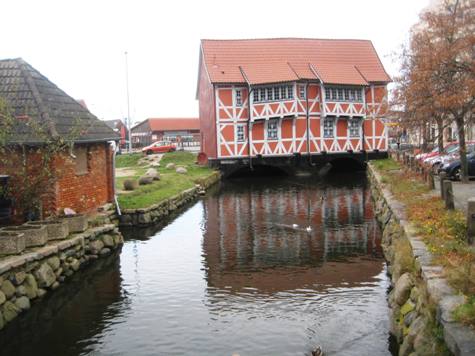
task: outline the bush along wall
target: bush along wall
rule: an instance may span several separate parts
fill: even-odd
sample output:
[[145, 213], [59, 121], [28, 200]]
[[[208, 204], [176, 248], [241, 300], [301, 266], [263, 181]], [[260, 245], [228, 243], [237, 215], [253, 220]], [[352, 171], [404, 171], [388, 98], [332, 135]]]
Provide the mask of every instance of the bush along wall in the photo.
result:
[[22, 313], [30, 309], [32, 303], [36, 303], [45, 295], [57, 289], [70, 277], [86, 265], [99, 258], [111, 254], [113, 250], [120, 250], [124, 239], [114, 224], [109, 224], [98, 227], [91, 228], [79, 234], [75, 234], [64, 240], [49, 241], [47, 245], [29, 250], [25, 253], [0, 259], [0, 330]]
[[220, 178], [219, 172], [215, 172], [215, 173], [205, 178], [197, 180], [196, 187], [185, 190], [178, 194], [162, 201], [145, 208], [131, 209], [124, 209], [118, 217], [120, 226], [148, 226], [158, 223], [163, 219], [178, 209], [196, 200], [198, 196], [204, 194], [207, 189], [219, 182]]
[[375, 205], [375, 214], [383, 232], [383, 251], [388, 264], [388, 271], [391, 276], [391, 282], [392, 288], [389, 294], [388, 299], [390, 309], [391, 331], [399, 343], [399, 355], [475, 355], [475, 331], [455, 321], [452, 315], [454, 309], [463, 302], [463, 297], [456, 294], [443, 276], [443, 270], [441, 266], [434, 265], [433, 257], [422, 240], [417, 236], [416, 231], [407, 220], [404, 205], [393, 198], [392, 194], [382, 184], [380, 175], [369, 164], [368, 173]]

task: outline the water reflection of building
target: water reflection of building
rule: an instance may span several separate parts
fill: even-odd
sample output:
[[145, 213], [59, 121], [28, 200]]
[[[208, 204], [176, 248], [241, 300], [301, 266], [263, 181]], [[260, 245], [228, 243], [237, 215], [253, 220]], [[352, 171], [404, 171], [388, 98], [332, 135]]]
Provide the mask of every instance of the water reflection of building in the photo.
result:
[[[204, 201], [205, 215], [203, 248], [209, 286], [220, 288], [225, 286], [262, 288], [266, 284], [273, 290], [310, 285], [316, 282], [315, 276], [328, 269], [325, 280], [333, 275], [335, 280], [339, 278], [337, 270], [354, 269], [355, 264], [341, 264], [328, 262], [357, 257], [360, 273], [346, 273], [350, 279], [368, 280], [381, 271], [381, 264], [372, 262], [366, 263], [360, 256], [380, 257], [381, 253], [379, 229], [373, 217], [373, 210], [369, 193], [364, 186], [352, 187], [328, 187], [320, 189], [314, 185], [285, 185], [276, 188], [244, 189], [240, 191], [225, 192]], [[308, 225], [313, 230], [309, 233], [304, 230]], [[282, 269], [282, 273], [273, 273], [277, 269]], [[295, 223], [299, 228], [292, 228]]]

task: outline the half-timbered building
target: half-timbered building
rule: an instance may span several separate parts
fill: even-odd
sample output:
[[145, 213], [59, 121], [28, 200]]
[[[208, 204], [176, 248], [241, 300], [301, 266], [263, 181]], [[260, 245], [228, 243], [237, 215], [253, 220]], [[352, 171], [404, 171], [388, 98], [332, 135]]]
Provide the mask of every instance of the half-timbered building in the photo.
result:
[[283, 39], [222, 40], [201, 40], [197, 96], [200, 114], [202, 156], [211, 163], [226, 164], [236, 163], [251, 164], [255, 157], [259, 159], [308, 156], [310, 162], [317, 162], [319, 157], [335, 157], [344, 155], [377, 155], [387, 151], [388, 145], [384, 117], [387, 105], [387, 84], [390, 80], [371, 42], [367, 40]]

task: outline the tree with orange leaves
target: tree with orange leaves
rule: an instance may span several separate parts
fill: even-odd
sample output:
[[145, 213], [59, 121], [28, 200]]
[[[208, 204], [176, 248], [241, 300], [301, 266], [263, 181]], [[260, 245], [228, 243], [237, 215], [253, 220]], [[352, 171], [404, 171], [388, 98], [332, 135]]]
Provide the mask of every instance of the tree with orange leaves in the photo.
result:
[[443, 128], [452, 122], [456, 123], [458, 134], [463, 181], [468, 181], [468, 170], [466, 156], [465, 133], [465, 125], [473, 120], [475, 105], [475, 0], [445, 0], [436, 8], [421, 15], [421, 21], [413, 29], [409, 47], [403, 54], [403, 61], [401, 75], [397, 81], [398, 85], [395, 94], [396, 102], [404, 105], [407, 114], [406, 121], [410, 124], [416, 122], [430, 122], [435, 120], [439, 129], [439, 148], [443, 143], [441, 137]]

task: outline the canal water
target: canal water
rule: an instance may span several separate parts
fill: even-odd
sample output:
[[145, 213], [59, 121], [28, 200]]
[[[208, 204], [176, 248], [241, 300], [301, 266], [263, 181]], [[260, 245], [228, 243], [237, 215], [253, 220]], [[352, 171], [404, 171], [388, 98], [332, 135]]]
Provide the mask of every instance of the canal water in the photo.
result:
[[7, 355], [228, 355], [308, 355], [316, 345], [321, 345], [326, 355], [390, 355], [389, 324], [386, 296], [389, 283], [380, 245], [381, 233], [374, 218], [372, 205], [365, 175], [333, 175], [319, 182], [309, 177], [256, 178], [227, 181], [161, 228], [126, 231], [127, 240], [121, 252], [86, 270], [0, 333], [0, 353]]

